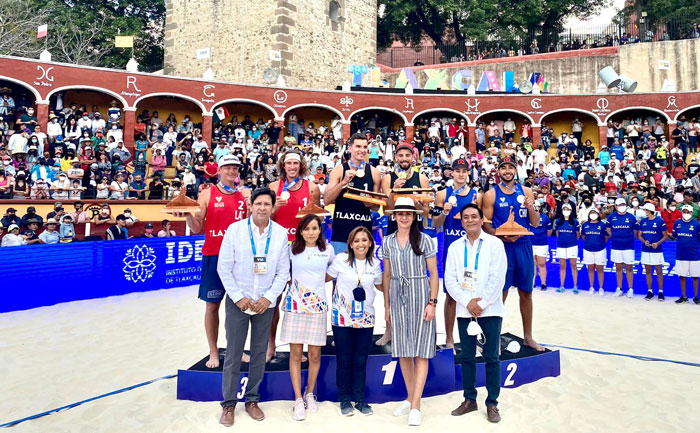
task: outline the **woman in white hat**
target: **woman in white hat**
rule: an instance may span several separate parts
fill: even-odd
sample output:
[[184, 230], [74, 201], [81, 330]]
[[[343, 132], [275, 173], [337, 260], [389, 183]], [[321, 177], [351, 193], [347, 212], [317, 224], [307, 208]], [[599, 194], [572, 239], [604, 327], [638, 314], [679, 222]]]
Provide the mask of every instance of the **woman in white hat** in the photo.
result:
[[16, 224], [11, 224], [8, 228], [8, 233], [2, 238], [1, 247], [10, 246], [18, 246], [26, 244], [26, 239], [23, 235], [19, 235], [19, 226]]
[[408, 425], [420, 425], [422, 421], [420, 402], [428, 371], [428, 359], [435, 357], [436, 335], [435, 313], [438, 292], [437, 251], [429, 236], [420, 232], [417, 217], [423, 211], [417, 210], [412, 199], [407, 196], [396, 199], [393, 209], [385, 211], [393, 214], [398, 226], [397, 231], [386, 238], [383, 247], [384, 270], [383, 279], [386, 321], [391, 324], [392, 342], [392, 356], [400, 358], [401, 369], [407, 391], [407, 398], [394, 411], [394, 416], [408, 415]]

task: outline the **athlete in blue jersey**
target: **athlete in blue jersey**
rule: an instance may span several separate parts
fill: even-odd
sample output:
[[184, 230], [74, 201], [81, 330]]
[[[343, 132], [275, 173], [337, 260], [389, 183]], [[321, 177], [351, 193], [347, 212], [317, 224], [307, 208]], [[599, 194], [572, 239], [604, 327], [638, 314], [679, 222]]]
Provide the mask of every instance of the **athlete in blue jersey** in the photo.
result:
[[534, 234], [531, 237], [535, 267], [535, 277], [539, 269], [541, 285], [541, 290], [545, 291], [547, 288], [546, 284], [547, 276], [547, 261], [549, 254], [549, 238], [552, 229], [550, 220], [547, 214], [547, 205], [535, 200], [534, 207], [540, 214], [540, 223], [537, 227], [533, 227], [529, 230]]
[[[443, 235], [443, 251], [442, 260], [445, 261], [448, 249], [452, 242], [466, 235], [460, 217], [460, 210], [469, 203], [476, 203], [480, 205], [481, 198], [478, 193], [467, 184], [469, 167], [467, 160], [461, 157], [453, 162], [453, 184], [445, 189], [438, 192], [435, 199], [435, 210], [441, 210], [440, 215], [433, 217], [433, 226], [437, 228], [442, 227]], [[446, 335], [446, 347], [454, 348], [454, 341], [453, 332], [456, 314], [456, 302], [445, 289], [446, 297], [444, 312]]]
[[633, 266], [635, 259], [635, 249], [634, 242], [637, 237], [637, 231], [638, 227], [636, 217], [628, 211], [625, 199], [619, 198], [615, 200], [616, 211], [608, 215], [606, 223], [611, 235], [611, 261], [615, 264], [617, 281], [617, 286], [614, 296], [623, 296], [623, 265], [626, 272], [628, 284], [627, 297], [631, 298], [633, 294]]
[[698, 282], [700, 275], [700, 222], [693, 218], [694, 212], [693, 206], [686, 204], [681, 207], [682, 215], [682, 219], [678, 220], [674, 223], [672, 236], [676, 241], [676, 263], [675, 268], [680, 280], [681, 296], [675, 303], [687, 303], [688, 299], [686, 295], [686, 278], [691, 277], [694, 290], [694, 296], [693, 300], [695, 304], [700, 304], [700, 298], [698, 298]]
[[571, 269], [574, 285], [573, 290], [574, 294], [578, 294], [578, 271], [577, 267], [578, 249], [578, 222], [575, 218], [571, 204], [567, 202], [562, 205], [562, 216], [555, 221], [553, 225], [553, 230], [556, 234], [557, 240], [557, 256], [560, 266], [560, 286], [557, 290], [558, 293], [564, 293], [564, 284], [566, 273], [567, 262], [569, 262]]
[[655, 206], [651, 203], [646, 203], [643, 207], [647, 217], [639, 222], [639, 229], [638, 236], [642, 244], [641, 259], [641, 264], [644, 265], [648, 292], [644, 299], [649, 300], [654, 297], [652, 288], [653, 278], [653, 272], [655, 267], [659, 292], [659, 300], [664, 301], [663, 288], [663, 277], [662, 266], [665, 262], [661, 245], [668, 238], [668, 234], [665, 222], [661, 217], [656, 215]]
[[604, 267], [607, 262], [606, 246], [610, 236], [610, 232], [605, 223], [600, 220], [600, 213], [597, 208], [592, 208], [588, 214], [588, 220], [582, 224], [580, 230], [583, 241], [583, 263], [587, 266], [590, 286], [589, 292], [594, 294], [594, 278], [596, 270], [597, 272], [599, 286], [598, 293], [601, 297], [604, 293], [603, 282], [604, 284]]
[[[505, 157], [500, 163], [498, 167], [499, 184], [485, 193], [483, 197], [483, 211], [485, 219], [489, 221], [484, 223], [484, 229], [487, 233], [495, 235], [495, 229], [507, 221], [511, 212], [514, 212], [514, 221], [527, 229], [538, 226], [540, 222], [540, 216], [534, 207], [534, 197], [530, 188], [526, 188], [515, 182], [517, 171], [514, 161]], [[533, 314], [532, 293], [534, 281], [534, 262], [532, 244], [529, 236], [499, 236], [504, 242], [508, 263], [506, 279], [503, 296], [505, 301], [510, 287], [514, 286], [518, 289], [524, 336], [524, 344], [539, 351], [544, 351], [543, 347], [536, 343], [532, 335], [532, 318]]]

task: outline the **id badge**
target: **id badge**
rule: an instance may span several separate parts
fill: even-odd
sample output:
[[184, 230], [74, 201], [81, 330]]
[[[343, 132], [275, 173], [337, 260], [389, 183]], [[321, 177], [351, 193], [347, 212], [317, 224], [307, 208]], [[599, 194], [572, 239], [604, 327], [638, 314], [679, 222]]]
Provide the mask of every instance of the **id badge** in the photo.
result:
[[254, 257], [254, 274], [262, 275], [267, 274], [267, 268], [266, 257]]
[[363, 317], [364, 311], [364, 302], [360, 302], [356, 301], [353, 300], [351, 306], [351, 319], [360, 319]]
[[476, 290], [476, 285], [477, 281], [475, 273], [474, 273], [470, 271], [465, 271], [462, 283], [462, 288], [468, 291], [473, 292]]

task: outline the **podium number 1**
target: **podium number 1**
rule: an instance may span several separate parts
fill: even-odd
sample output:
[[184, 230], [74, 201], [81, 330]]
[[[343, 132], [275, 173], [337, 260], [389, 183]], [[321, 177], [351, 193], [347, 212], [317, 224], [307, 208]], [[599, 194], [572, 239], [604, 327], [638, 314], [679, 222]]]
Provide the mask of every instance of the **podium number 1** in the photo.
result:
[[381, 370], [385, 372], [383, 383], [383, 385], [390, 385], [393, 383], [393, 379], [394, 377], [397, 364], [397, 361], [394, 360], [383, 366]]

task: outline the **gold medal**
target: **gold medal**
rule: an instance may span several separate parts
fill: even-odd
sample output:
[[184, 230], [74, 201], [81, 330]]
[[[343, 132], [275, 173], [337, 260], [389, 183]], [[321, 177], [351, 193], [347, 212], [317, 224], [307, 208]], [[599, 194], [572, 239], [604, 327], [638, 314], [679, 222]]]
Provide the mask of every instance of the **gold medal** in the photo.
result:
[[358, 169], [356, 172], [356, 177], [361, 178], [363, 178], [365, 176], [365, 172], [364, 169]]
[[407, 177], [407, 173], [405, 171], [398, 173], [398, 178], [401, 179], [406, 179]]

